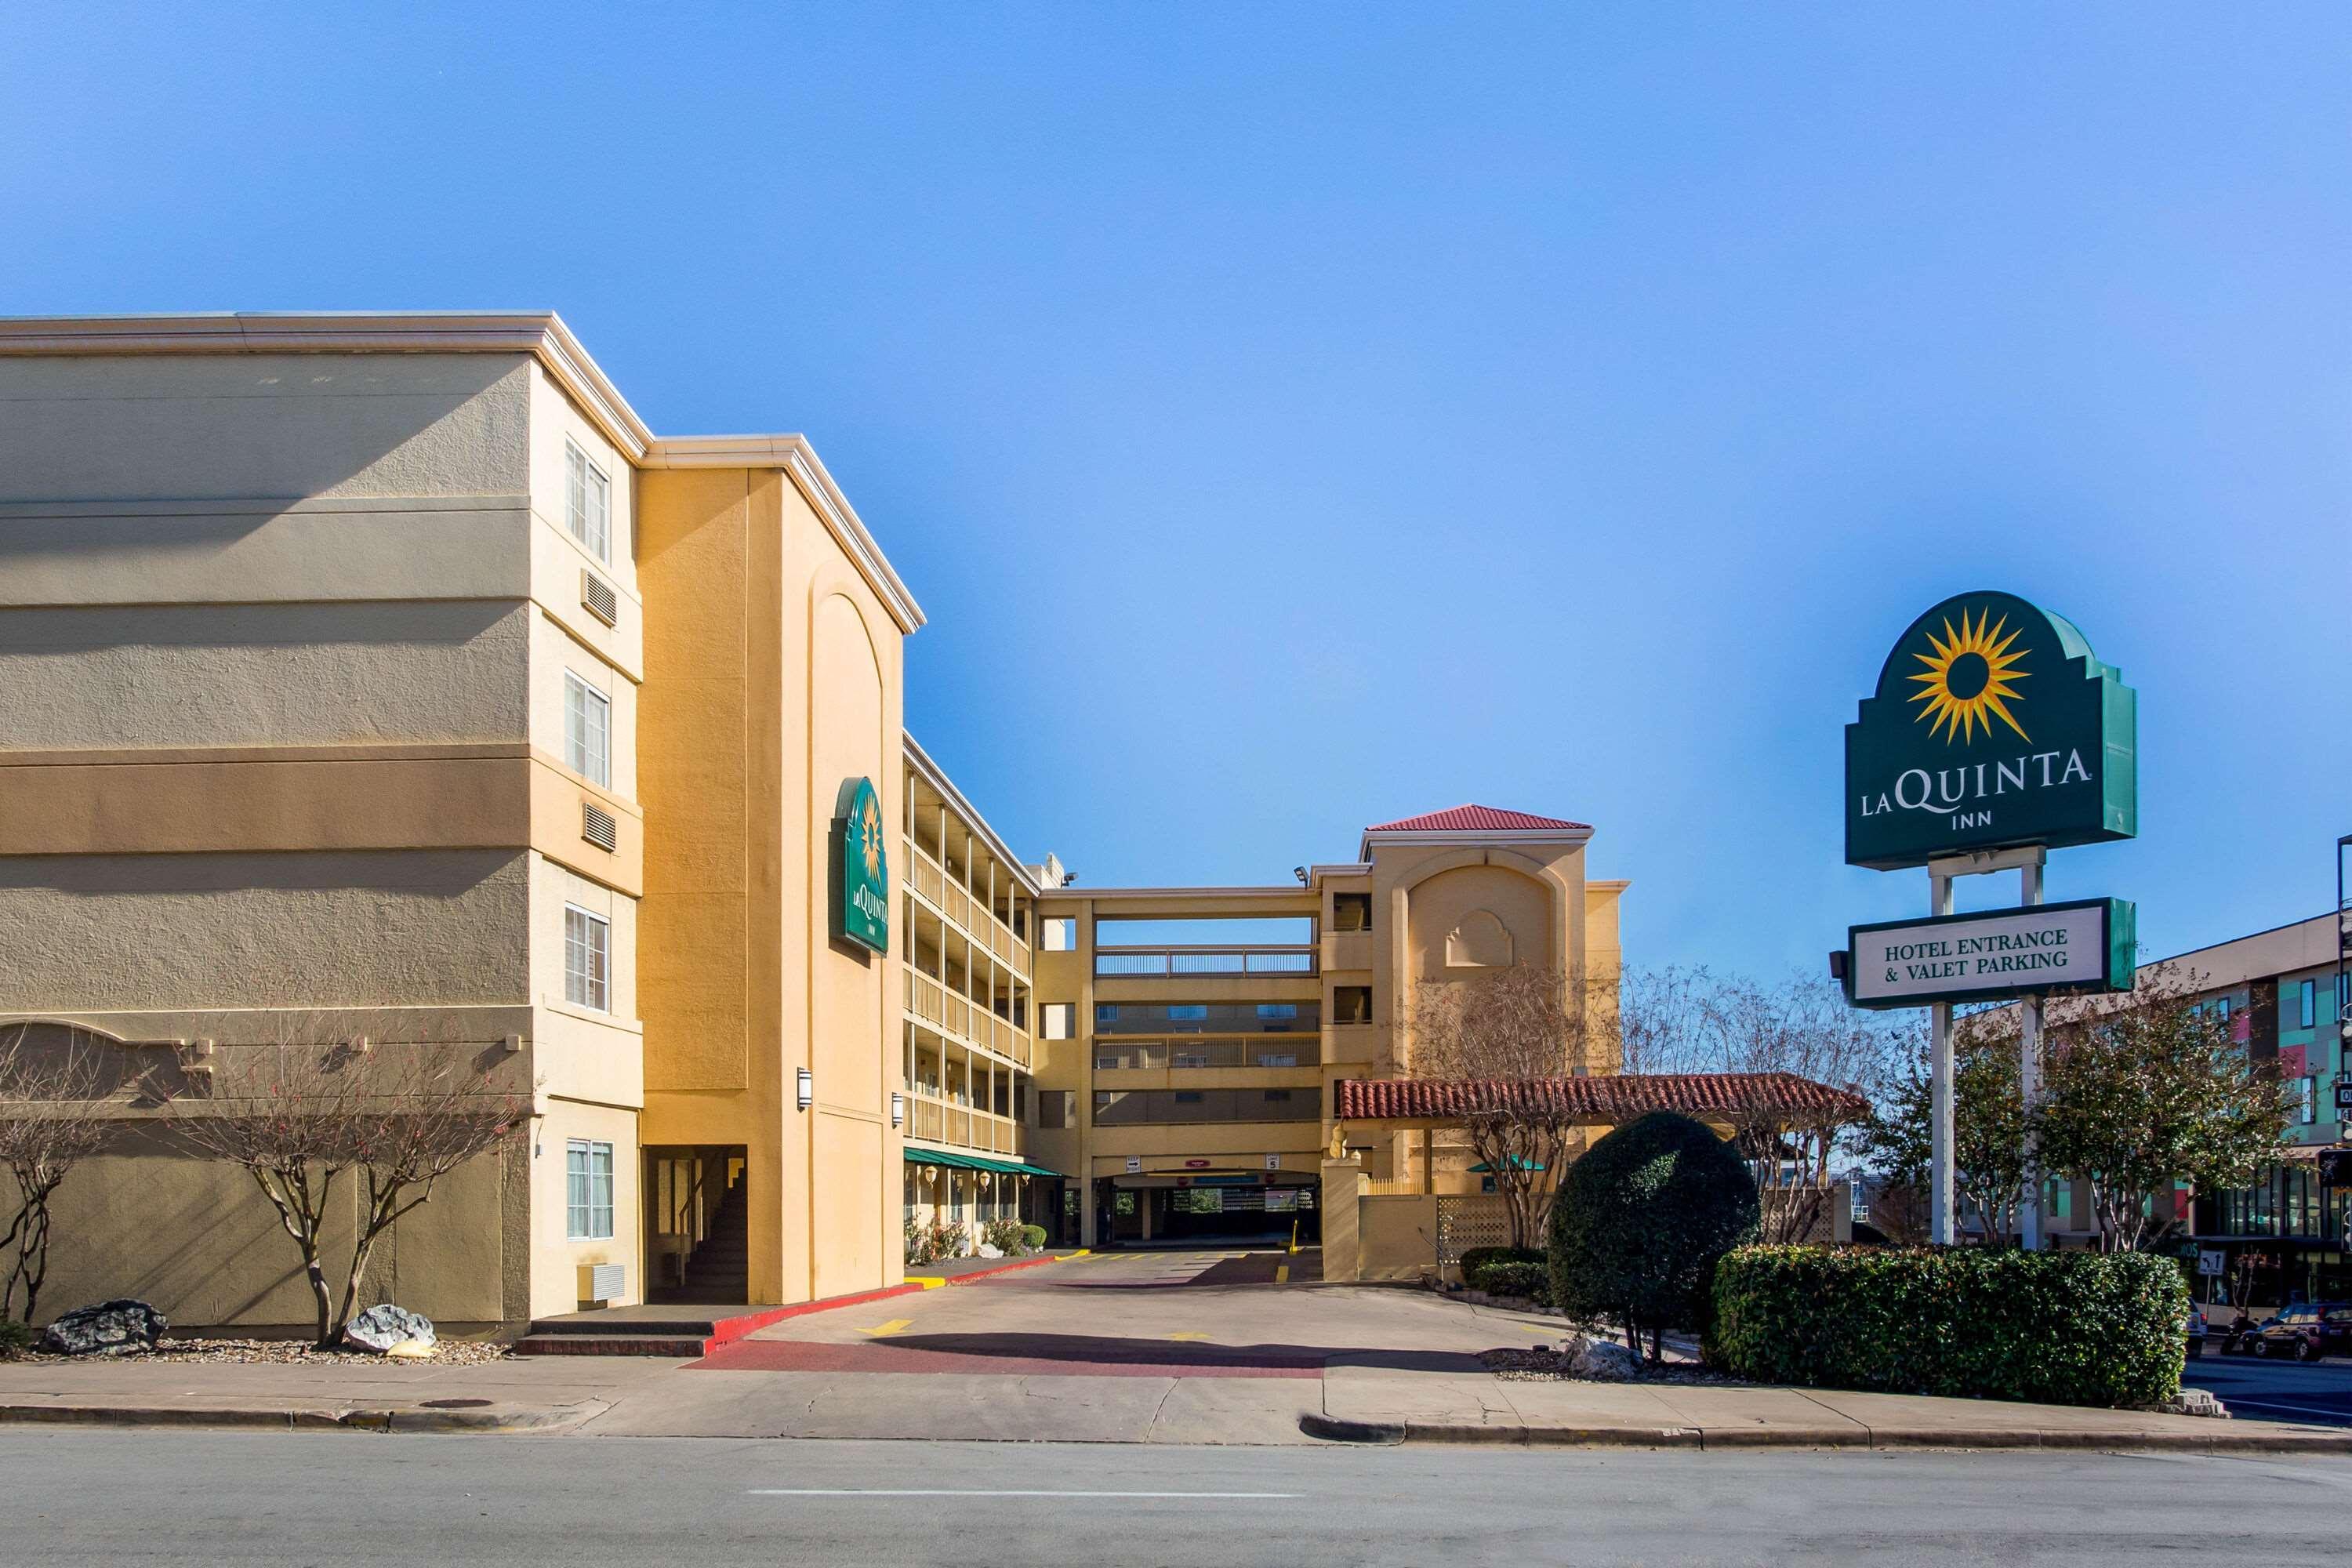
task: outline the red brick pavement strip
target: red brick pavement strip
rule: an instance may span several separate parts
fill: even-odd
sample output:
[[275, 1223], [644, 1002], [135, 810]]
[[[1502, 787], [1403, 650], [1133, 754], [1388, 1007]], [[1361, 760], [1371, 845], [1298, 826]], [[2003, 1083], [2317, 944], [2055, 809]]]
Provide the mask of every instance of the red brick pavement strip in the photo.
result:
[[752, 1372], [826, 1372], [993, 1374], [997, 1375], [1321, 1379], [1322, 1359], [1276, 1352], [1206, 1350], [1197, 1360], [1180, 1352], [1161, 1361], [1114, 1354], [1097, 1359], [960, 1352], [878, 1343], [838, 1343], [800, 1341], [740, 1340], [716, 1349], [684, 1370]]

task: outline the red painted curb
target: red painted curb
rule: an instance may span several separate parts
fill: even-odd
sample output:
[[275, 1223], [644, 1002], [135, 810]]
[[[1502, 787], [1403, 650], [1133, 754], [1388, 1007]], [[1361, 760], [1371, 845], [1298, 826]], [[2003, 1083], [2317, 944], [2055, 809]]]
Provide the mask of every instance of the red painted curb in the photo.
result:
[[744, 1337], [775, 1322], [803, 1315], [865, 1303], [920, 1290], [923, 1287], [911, 1283], [775, 1308], [760, 1312], [714, 1321], [712, 1336], [705, 1342], [704, 1354], [719, 1346]]

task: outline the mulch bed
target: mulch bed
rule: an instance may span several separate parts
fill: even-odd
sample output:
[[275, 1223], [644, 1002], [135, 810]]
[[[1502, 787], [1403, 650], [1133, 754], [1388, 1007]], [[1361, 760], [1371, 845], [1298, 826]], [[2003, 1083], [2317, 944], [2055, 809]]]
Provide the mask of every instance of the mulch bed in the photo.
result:
[[30, 1349], [12, 1354], [0, 1352], [0, 1361], [50, 1363], [317, 1363], [342, 1365], [369, 1363], [423, 1366], [484, 1363], [505, 1358], [509, 1350], [503, 1343], [441, 1340], [430, 1357], [392, 1358], [363, 1351], [319, 1351], [308, 1340], [199, 1339], [165, 1336], [157, 1351], [110, 1356], [62, 1356]]

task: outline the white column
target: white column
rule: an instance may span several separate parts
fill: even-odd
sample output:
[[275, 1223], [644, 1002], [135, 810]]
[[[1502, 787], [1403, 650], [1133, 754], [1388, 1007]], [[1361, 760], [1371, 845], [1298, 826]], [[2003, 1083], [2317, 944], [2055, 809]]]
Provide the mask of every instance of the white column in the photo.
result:
[[[2041, 1041], [2043, 998], [2037, 993], [2021, 998], [2020, 1076], [2022, 1106], [2030, 1117], [2041, 1096]], [[2027, 1173], [2019, 1220], [2021, 1246], [2027, 1251], [2040, 1251], [2044, 1246], [2043, 1174], [2038, 1167], [2035, 1149], [2029, 1131], [2026, 1152]], [[2021, 904], [2031, 909], [2043, 902], [2042, 867], [2037, 862], [2020, 867]]]
[[[1953, 1141], [1954, 1115], [1953, 1061], [1951, 1040], [1952, 1005], [1946, 1001], [1931, 1004], [1930, 1069], [1931, 1073], [1931, 1165], [1929, 1232], [1932, 1244], [1949, 1245], [1955, 1240]], [[1931, 915], [1941, 916], [1952, 913], [1952, 879], [1931, 870]]]

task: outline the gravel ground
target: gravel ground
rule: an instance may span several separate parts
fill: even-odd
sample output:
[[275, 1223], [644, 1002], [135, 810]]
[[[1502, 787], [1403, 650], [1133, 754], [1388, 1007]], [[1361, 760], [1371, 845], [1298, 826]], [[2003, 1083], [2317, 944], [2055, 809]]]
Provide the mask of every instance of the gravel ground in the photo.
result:
[[[306, 1340], [187, 1339], [165, 1336], [157, 1351], [117, 1356], [66, 1357], [29, 1350], [12, 1356], [0, 1355], [0, 1360], [39, 1362], [100, 1362], [114, 1360], [140, 1362], [284, 1363], [341, 1363], [383, 1361], [388, 1358], [364, 1352], [320, 1352]], [[503, 1359], [509, 1353], [506, 1345], [490, 1342], [442, 1341], [429, 1357], [398, 1358], [416, 1364], [476, 1364]]]

